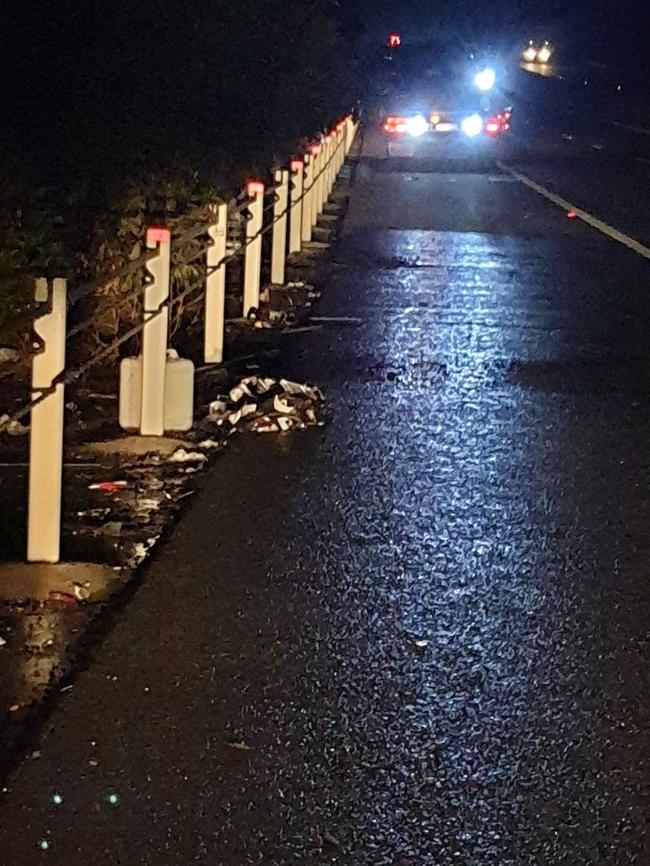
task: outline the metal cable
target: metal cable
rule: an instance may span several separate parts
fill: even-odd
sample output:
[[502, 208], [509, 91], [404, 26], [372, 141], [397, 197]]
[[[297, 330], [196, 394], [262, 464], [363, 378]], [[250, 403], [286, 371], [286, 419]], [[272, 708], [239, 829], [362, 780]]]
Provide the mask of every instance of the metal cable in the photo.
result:
[[[291, 207], [302, 200], [329, 166], [343, 144], [343, 137], [339, 144], [321, 170], [312, 178], [310, 183], [295, 202], [289, 202], [281, 214], [275, 215], [272, 221], [243, 242], [237, 251], [227, 255], [200, 275], [200, 281], [190, 282], [178, 293], [165, 299], [146, 319], [133, 326], [94, 355], [79, 367], [70, 371], [64, 371], [52, 381], [51, 385], [39, 391], [38, 396], [9, 416], [0, 425], [0, 433], [6, 431], [13, 423], [17, 422], [30, 413], [32, 409], [56, 391], [59, 384], [66, 385], [74, 383], [107, 357], [113, 354], [120, 346], [140, 333], [148, 323], [164, 312], [166, 308], [196, 294], [199, 288], [205, 294], [205, 278], [220, 268], [237, 259], [248, 246], [271, 229], [278, 221], [289, 214]], [[129, 264], [128, 273], [137, 265], [139, 267], [147, 261], [145, 257], [142, 263], [138, 260]], [[76, 326], [66, 339], [82, 330], [81, 326]], [[117, 278], [125, 268], [111, 275], [111, 279]], [[248, 201], [238, 211], [240, 212], [250, 205]], [[205, 255], [205, 250], [201, 250], [201, 255]], [[138, 296], [142, 293], [139, 289]]]

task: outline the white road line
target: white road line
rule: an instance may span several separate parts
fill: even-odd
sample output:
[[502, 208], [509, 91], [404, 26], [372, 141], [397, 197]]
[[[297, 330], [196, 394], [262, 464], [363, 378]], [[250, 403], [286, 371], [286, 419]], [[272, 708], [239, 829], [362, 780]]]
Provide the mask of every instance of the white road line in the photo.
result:
[[573, 212], [580, 219], [598, 231], [619, 243], [627, 247], [646, 259], [650, 260], [650, 249], [634, 239], [557, 195], [547, 189], [521, 173], [504, 164], [499, 161], [498, 166], [525, 185], [557, 206], [568, 212]]
[[635, 126], [622, 123], [615, 121], [604, 121], [609, 125], [610, 125], [636, 133], [650, 136], [650, 129]]

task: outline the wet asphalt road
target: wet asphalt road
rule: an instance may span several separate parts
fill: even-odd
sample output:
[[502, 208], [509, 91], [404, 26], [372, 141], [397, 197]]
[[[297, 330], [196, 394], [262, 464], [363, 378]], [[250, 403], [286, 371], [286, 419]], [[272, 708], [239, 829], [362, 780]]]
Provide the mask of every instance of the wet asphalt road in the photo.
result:
[[43, 726], [39, 760], [25, 761], [10, 780], [0, 802], [0, 861], [9, 864], [161, 864], [345, 864], [349, 866], [540, 866], [649, 863], [650, 796], [650, 406], [647, 325], [650, 303], [647, 261], [588, 228], [502, 175], [397, 171], [366, 158], [359, 167], [344, 236], [334, 254], [321, 309], [324, 314], [362, 316], [363, 328], [319, 331], [298, 344], [284, 372], [320, 382], [330, 399], [330, 420], [322, 430], [271, 438], [240, 438], [217, 464], [133, 597]]

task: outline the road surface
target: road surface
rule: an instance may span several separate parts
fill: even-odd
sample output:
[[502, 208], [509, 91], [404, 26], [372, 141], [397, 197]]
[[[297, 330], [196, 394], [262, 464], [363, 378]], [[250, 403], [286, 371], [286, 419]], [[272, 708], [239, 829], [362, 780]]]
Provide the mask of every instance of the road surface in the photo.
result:
[[[638, 253], [578, 220], [505, 172], [413, 172], [372, 157], [376, 143], [369, 131], [344, 232], [331, 266], [321, 309], [324, 315], [360, 316], [364, 326], [316, 332], [297, 346], [282, 372], [319, 382], [329, 397], [329, 420], [323, 430], [278, 437], [240, 438], [215, 467], [128, 605], [119, 611], [77, 678], [43, 724], [38, 757], [20, 764], [0, 798], [0, 849], [7, 864], [149, 864], [158, 866], [339, 863], [348, 866], [623, 866], [649, 863], [650, 767], [650, 525], [649, 262]], [[589, 153], [531, 122], [522, 125], [510, 159], [518, 170], [642, 243], [650, 240], [643, 202], [649, 177], [629, 142], [613, 153]]]

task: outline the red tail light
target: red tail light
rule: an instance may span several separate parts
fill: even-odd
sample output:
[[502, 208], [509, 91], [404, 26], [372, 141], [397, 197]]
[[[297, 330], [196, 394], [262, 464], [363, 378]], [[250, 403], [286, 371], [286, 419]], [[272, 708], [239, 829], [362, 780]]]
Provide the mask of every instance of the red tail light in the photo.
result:
[[407, 130], [407, 123], [405, 117], [395, 117], [391, 116], [386, 118], [383, 128], [386, 133], [393, 134], [405, 133]]
[[488, 119], [484, 128], [486, 134], [490, 136], [495, 137], [509, 130], [510, 126], [511, 111], [508, 109], [501, 113]]

